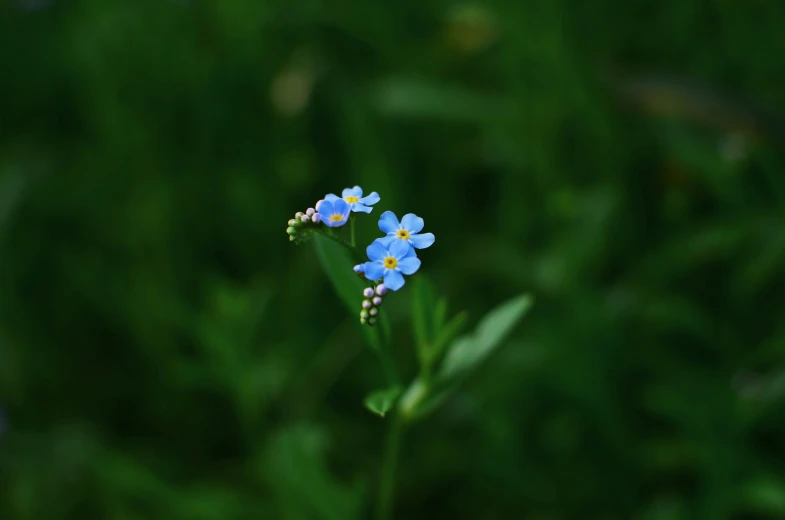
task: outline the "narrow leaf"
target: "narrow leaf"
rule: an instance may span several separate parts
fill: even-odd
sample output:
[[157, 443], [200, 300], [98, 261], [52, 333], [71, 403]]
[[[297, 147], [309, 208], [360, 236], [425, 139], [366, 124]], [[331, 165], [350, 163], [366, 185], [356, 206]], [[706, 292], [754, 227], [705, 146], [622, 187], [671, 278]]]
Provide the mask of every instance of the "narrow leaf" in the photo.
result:
[[392, 408], [402, 392], [402, 388], [396, 385], [390, 388], [374, 391], [365, 398], [364, 403], [366, 407], [372, 412], [384, 417], [387, 412]]
[[433, 302], [434, 298], [431, 286], [424, 277], [417, 277], [413, 282], [413, 290], [412, 295], [413, 301], [412, 306], [414, 334], [417, 346], [417, 351], [421, 361], [426, 362], [428, 346], [432, 340], [433, 336], [431, 325], [433, 322]]
[[533, 298], [529, 295], [522, 295], [502, 304], [487, 314], [481, 321], [471, 336], [465, 336], [455, 341], [445, 357], [441, 371], [441, 378], [450, 378], [473, 369], [489, 356], [502, 342], [522, 317], [527, 313], [533, 302]]
[[378, 323], [377, 327], [360, 326], [359, 321], [359, 315], [363, 298], [362, 291], [370, 283], [362, 281], [352, 269], [355, 264], [348, 250], [334, 241], [318, 234], [314, 235], [314, 243], [318, 258], [330, 281], [349, 312], [361, 329], [366, 340], [373, 349], [378, 351], [386, 344], [389, 336], [389, 325], [387, 315], [383, 308], [379, 308]]

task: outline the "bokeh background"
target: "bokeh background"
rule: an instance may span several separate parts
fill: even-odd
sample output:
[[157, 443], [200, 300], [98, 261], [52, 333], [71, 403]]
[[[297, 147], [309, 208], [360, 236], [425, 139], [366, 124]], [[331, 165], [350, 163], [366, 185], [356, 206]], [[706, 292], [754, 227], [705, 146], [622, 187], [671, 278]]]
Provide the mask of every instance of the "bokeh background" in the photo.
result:
[[[438, 240], [423, 254], [423, 274], [473, 325], [497, 303], [524, 292], [535, 294], [536, 306], [504, 344], [442, 408], [407, 432], [401, 454], [394, 518], [671, 520], [785, 518], [785, 134], [781, 116], [785, 115], [785, 3], [768, 0], [624, 1], [620, 0], [422, 1], [1, 0], [0, 16], [0, 518], [11, 520], [172, 520], [280, 519], [353, 520], [372, 516], [386, 422], [363, 409], [362, 397], [385, 382], [379, 364], [327, 281], [311, 245], [294, 246], [286, 239], [286, 221], [325, 195], [358, 184], [383, 196], [371, 217], [358, 223], [361, 242], [376, 237], [375, 217], [385, 210], [419, 213]], [[404, 377], [416, 371], [410, 322], [411, 293], [405, 288], [389, 300], [394, 353]]]

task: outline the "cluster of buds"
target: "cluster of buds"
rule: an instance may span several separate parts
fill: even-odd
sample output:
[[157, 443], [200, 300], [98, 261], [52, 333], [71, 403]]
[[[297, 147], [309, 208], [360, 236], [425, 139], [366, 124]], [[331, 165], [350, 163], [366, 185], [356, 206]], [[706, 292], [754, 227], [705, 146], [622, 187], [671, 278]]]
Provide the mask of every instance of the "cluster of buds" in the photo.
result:
[[317, 209], [309, 208], [304, 212], [297, 212], [294, 218], [288, 221], [288, 226], [286, 231], [289, 236], [290, 241], [295, 241], [298, 237], [305, 226], [318, 225], [321, 221], [321, 216], [318, 212], [319, 203], [317, 203]]
[[377, 321], [377, 317], [379, 313], [379, 309], [388, 290], [383, 283], [378, 285], [375, 289], [372, 287], [368, 287], [363, 290], [364, 299], [362, 303], [362, 309], [360, 313], [360, 322], [364, 325], [374, 326]]

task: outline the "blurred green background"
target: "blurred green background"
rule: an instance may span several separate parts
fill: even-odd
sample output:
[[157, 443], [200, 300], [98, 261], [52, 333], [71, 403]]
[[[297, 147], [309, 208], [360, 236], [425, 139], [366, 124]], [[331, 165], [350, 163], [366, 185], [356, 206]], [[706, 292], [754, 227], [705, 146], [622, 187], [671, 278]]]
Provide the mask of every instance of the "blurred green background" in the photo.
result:
[[[394, 518], [666, 520], [785, 518], [785, 136], [781, 117], [785, 112], [785, 3], [769, 0], [624, 1], [620, 0], [422, 1], [2, 0], [0, 7], [0, 403], [0, 519], [89, 520], [361, 519], [371, 517], [387, 421], [365, 411], [361, 398], [384, 383], [381, 368], [324, 276], [311, 245], [292, 246], [284, 231], [288, 219], [328, 193], [358, 184], [383, 198], [358, 230], [362, 242], [374, 239], [380, 212], [418, 213], [438, 240], [422, 254], [423, 272], [456, 311], [468, 310], [470, 326], [500, 301], [530, 290], [538, 302], [513, 335], [446, 405], [407, 433], [401, 454]], [[388, 301], [395, 355], [405, 378], [415, 374], [408, 285]]]

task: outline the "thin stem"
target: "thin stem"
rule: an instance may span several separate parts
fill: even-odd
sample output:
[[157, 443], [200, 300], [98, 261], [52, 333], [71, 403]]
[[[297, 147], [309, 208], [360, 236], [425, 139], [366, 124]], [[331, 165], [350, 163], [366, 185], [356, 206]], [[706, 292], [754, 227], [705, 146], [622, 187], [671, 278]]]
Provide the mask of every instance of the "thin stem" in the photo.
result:
[[377, 520], [391, 520], [393, 511], [393, 502], [395, 487], [395, 476], [403, 431], [403, 420], [398, 412], [394, 412], [387, 439], [381, 471], [379, 493], [377, 507]]

